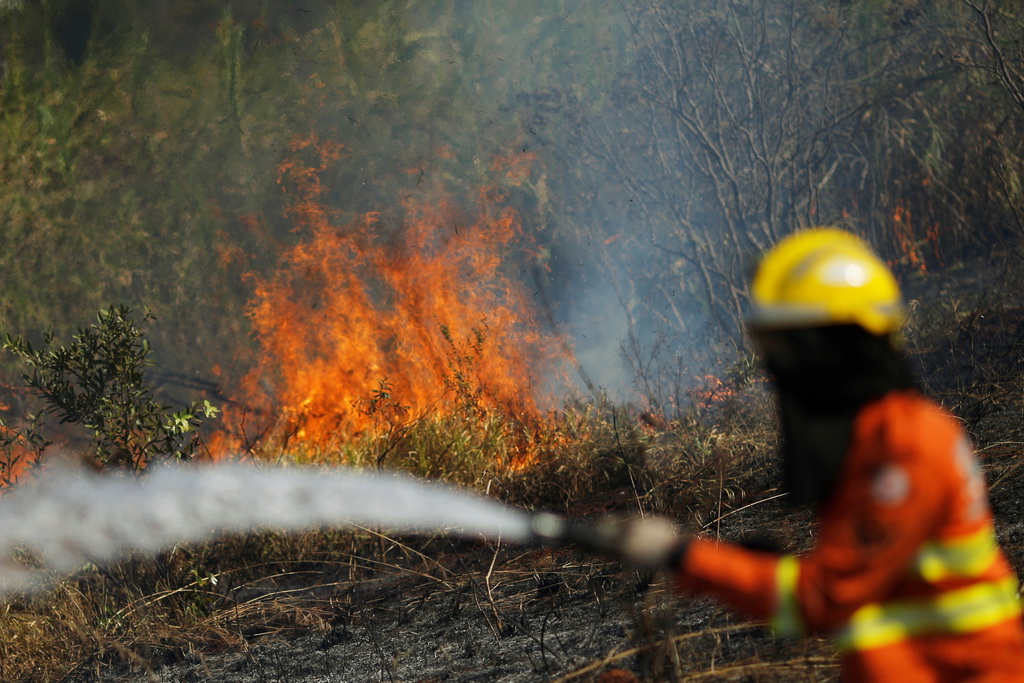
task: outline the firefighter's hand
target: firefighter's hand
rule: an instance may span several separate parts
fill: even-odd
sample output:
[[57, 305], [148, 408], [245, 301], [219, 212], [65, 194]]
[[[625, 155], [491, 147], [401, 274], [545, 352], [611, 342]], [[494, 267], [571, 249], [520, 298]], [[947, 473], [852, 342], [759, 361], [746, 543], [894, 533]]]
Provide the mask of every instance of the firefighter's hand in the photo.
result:
[[646, 516], [617, 521], [616, 550], [625, 565], [641, 571], [655, 571], [663, 569], [674, 569], [682, 560], [688, 544], [688, 536], [681, 534], [669, 519], [661, 516]]

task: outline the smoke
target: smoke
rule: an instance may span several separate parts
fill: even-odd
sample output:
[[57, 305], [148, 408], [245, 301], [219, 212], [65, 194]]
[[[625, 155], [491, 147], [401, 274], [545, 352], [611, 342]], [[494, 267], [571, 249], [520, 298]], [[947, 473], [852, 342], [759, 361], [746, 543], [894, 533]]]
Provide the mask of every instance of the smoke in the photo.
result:
[[[517, 542], [529, 538], [529, 517], [523, 512], [455, 488], [406, 476], [352, 471], [296, 468], [257, 468], [235, 464], [164, 469], [142, 479], [100, 475], [59, 468], [33, 485], [24, 486], [0, 500], [0, 594], [42, 586], [49, 571], [67, 572], [88, 562], [108, 562], [130, 551], [157, 552], [177, 544], [205, 540], [215, 533], [236, 533], [261, 529], [293, 531], [321, 525], [374, 527], [413, 533], [449, 533], [471, 538], [483, 537]], [[43, 567], [31, 571], [13, 560], [15, 550], [28, 551]]]

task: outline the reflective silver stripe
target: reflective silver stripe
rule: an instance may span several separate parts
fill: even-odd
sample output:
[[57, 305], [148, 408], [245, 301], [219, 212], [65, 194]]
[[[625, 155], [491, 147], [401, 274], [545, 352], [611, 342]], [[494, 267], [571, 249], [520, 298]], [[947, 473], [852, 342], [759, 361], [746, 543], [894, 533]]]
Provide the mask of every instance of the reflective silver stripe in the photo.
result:
[[990, 568], [997, 558], [999, 553], [994, 531], [989, 525], [976, 532], [964, 537], [948, 541], [935, 541], [924, 544], [912, 563], [916, 573], [927, 581], [934, 582], [953, 577], [978, 577]]
[[778, 636], [795, 636], [802, 635], [806, 632], [799, 610], [796, 594], [796, 590], [799, 573], [799, 562], [796, 557], [789, 555], [783, 555], [778, 561], [776, 568], [776, 608], [771, 623], [771, 627]]
[[982, 583], [944, 593], [931, 600], [894, 602], [868, 605], [855, 612], [847, 626], [837, 634], [835, 641], [840, 650], [863, 650], [892, 644], [913, 636], [928, 634], [968, 633], [986, 628], [1021, 615], [1017, 578], [1011, 576], [1001, 580]]

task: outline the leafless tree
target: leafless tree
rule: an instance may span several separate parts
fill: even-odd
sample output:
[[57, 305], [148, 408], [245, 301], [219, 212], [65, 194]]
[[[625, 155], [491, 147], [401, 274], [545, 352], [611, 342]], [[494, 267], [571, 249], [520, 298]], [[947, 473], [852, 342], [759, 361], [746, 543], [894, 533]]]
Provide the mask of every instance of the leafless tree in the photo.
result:
[[[1005, 89], [1017, 106], [1024, 110], [1024, 37], [1021, 33], [1022, 26], [1021, 7], [1015, 3], [997, 2], [991, 0], [959, 0], [974, 13], [983, 43], [983, 51], [981, 57], [965, 52], [962, 55], [963, 60], [970, 65], [980, 68], [994, 76]], [[1016, 15], [1013, 8], [1016, 4]]]
[[[1021, 22], [998, 0], [961, 0], [953, 4], [919, 0], [821, 3], [804, 0], [687, 0], [629, 4], [631, 59], [601, 102], [578, 102], [572, 92], [546, 92], [534, 98], [529, 130], [561, 153], [568, 172], [551, 179], [554, 204], [573, 208], [552, 220], [559, 237], [574, 249], [572, 267], [590, 271], [589, 284], [617, 303], [626, 322], [623, 349], [634, 371], [672, 381], [729, 355], [729, 343], [738, 350], [750, 268], [761, 252], [796, 228], [824, 224], [841, 225], [866, 237], [896, 269], [911, 273], [945, 264], [945, 254], [984, 248], [1014, 232], [1013, 211], [1021, 190], [1021, 118], [1016, 107], [1000, 105], [992, 87], [1004, 88], [1018, 104], [1021, 93]], [[674, 349], [693, 359], [651, 358]]]

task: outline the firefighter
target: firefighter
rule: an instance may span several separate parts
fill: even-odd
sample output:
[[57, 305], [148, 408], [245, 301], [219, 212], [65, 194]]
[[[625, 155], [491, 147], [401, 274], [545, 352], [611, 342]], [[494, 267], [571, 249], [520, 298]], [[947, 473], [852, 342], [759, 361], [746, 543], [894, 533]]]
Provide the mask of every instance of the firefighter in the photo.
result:
[[919, 394], [895, 339], [906, 317], [895, 277], [861, 239], [835, 228], [813, 228], [792, 234], [765, 255], [752, 281], [752, 310], [746, 324], [778, 393], [786, 490], [791, 502], [815, 507], [819, 523], [815, 546], [803, 556], [773, 553], [711, 539], [682, 537], [665, 520], [648, 518], [623, 524], [616, 546], [624, 560], [639, 568], [670, 567], [678, 591], [711, 595], [749, 617], [768, 622], [779, 636], [828, 634], [838, 650], [843, 681], [947, 681], [1024, 682], [1024, 637], [1018, 580], [997, 544], [984, 479], [965, 433], [951, 415]]

